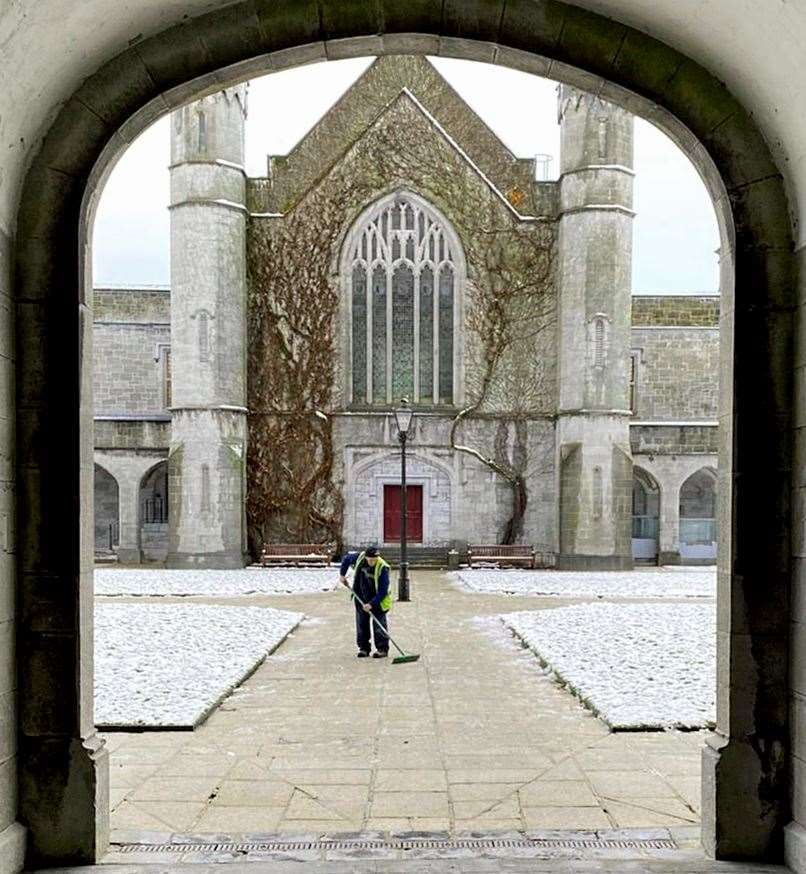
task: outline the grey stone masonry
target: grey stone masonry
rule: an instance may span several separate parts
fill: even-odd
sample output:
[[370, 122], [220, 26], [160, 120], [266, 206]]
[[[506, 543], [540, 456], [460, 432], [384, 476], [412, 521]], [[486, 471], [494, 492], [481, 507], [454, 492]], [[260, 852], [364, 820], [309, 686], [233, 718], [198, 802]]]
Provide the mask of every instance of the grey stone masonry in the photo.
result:
[[641, 295], [633, 297], [632, 306], [632, 327], [656, 325], [661, 326], [686, 326], [719, 327], [720, 299], [718, 295]]
[[559, 488], [560, 550], [558, 565], [563, 568], [616, 568], [632, 566], [630, 527], [631, 466], [628, 410], [632, 232], [633, 120], [629, 113], [594, 96], [561, 85], [559, 96], [562, 146], [561, 211], [559, 238], [559, 414], [557, 428]]
[[237, 567], [244, 563], [245, 545], [244, 516], [246, 432], [246, 376], [245, 355], [246, 313], [244, 128], [247, 86], [237, 86], [188, 105], [172, 114], [171, 189], [171, 285], [172, 435], [169, 465], [171, 503], [168, 563], [173, 566]]
[[635, 356], [635, 420], [640, 421], [715, 421], [718, 414], [719, 372], [719, 327], [636, 327], [632, 328], [632, 350]]
[[164, 389], [164, 350], [170, 348], [170, 293], [167, 288], [96, 288], [94, 292], [93, 337], [93, 399], [95, 415], [134, 415], [165, 414], [167, 410]]

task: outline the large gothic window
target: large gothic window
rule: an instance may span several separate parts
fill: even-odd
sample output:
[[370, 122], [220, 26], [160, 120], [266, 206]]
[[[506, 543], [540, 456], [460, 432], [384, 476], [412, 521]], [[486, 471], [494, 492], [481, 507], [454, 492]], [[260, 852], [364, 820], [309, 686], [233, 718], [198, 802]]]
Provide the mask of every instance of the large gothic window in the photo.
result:
[[400, 194], [379, 203], [361, 222], [348, 239], [344, 275], [349, 283], [351, 398], [353, 404], [384, 406], [395, 403], [403, 396], [420, 405], [452, 405], [455, 401], [455, 316], [460, 285], [461, 254], [454, 235], [428, 206], [411, 196]]

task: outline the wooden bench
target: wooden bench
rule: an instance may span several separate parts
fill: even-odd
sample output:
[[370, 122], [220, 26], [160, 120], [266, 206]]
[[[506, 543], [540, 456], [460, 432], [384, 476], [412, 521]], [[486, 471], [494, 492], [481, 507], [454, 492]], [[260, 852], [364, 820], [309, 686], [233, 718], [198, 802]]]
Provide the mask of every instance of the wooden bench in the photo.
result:
[[522, 564], [534, 569], [536, 560], [536, 552], [532, 545], [514, 544], [510, 545], [468, 545], [468, 564], [472, 569], [474, 561], [485, 561], [512, 564]]
[[272, 565], [288, 565], [299, 566], [303, 564], [330, 564], [332, 555], [335, 547], [331, 544], [265, 544], [262, 550], [260, 564], [265, 567]]

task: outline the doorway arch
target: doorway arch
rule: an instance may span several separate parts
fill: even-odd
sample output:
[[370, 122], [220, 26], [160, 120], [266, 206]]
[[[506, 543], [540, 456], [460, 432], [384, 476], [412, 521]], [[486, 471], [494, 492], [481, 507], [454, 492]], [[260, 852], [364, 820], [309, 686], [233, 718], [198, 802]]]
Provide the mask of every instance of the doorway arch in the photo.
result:
[[659, 548], [659, 534], [661, 494], [659, 484], [652, 475], [638, 466], [633, 466], [632, 510], [632, 555], [635, 562], [657, 563]]
[[94, 526], [95, 532], [94, 536], [95, 552], [96, 556], [114, 556], [116, 548], [119, 542], [119, 521], [120, 515], [118, 482], [112, 474], [96, 462], [94, 466]]
[[[569, 4], [495, 0], [479, 5], [415, 4], [402, 0], [360, 5], [341, 0], [294, 5], [251, 1], [231, 5], [152, 36], [127, 49], [88, 78], [55, 118], [27, 175], [21, 195], [16, 245], [17, 404], [26, 413], [18, 422], [18, 444], [29, 446], [32, 421], [38, 436], [18, 474], [20, 604], [18, 637], [27, 657], [20, 660], [20, 818], [29, 828], [29, 865], [93, 862], [105, 849], [106, 754], [92, 727], [91, 597], [92, 552], [82, 530], [91, 517], [91, 466], [79, 460], [92, 457], [91, 361], [90, 228], [102, 183], [124, 147], [154, 119], [187, 101], [254, 74], [308, 62], [356, 55], [403, 53], [439, 54], [497, 63], [560, 80], [598, 94], [656, 123], [684, 149], [702, 174], [716, 206], [721, 235], [723, 316], [722, 443], [726, 449], [720, 465], [722, 524], [717, 735], [704, 754], [703, 834], [707, 848], [720, 857], [778, 858], [789, 809], [787, 690], [791, 429], [793, 314], [796, 304], [791, 229], [782, 177], [756, 124], [722, 84], [699, 64], [640, 32]], [[36, 583], [45, 574], [77, 589], [72, 596], [42, 603]], [[730, 682], [736, 664], [750, 665], [739, 684]], [[775, 523], [759, 531], [759, 516]]]
[[139, 546], [143, 562], [163, 562], [168, 555], [168, 531], [169, 509], [168, 484], [168, 463], [166, 459], [153, 466], [142, 476], [139, 486], [138, 504], [139, 522]]
[[690, 475], [681, 485], [679, 497], [679, 529], [680, 557], [682, 563], [713, 563], [717, 557], [717, 474], [711, 468], [705, 467]]

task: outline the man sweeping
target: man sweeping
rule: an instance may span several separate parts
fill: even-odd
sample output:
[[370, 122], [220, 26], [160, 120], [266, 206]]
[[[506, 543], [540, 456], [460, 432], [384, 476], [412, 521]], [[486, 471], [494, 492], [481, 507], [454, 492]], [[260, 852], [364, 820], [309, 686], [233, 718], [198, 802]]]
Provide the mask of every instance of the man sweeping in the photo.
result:
[[340, 582], [349, 588], [350, 584], [346, 576], [348, 569], [354, 566], [355, 570], [352, 588], [355, 596], [354, 600], [356, 615], [356, 633], [359, 659], [369, 657], [371, 648], [371, 631], [374, 631], [375, 649], [372, 658], [388, 658], [389, 645], [387, 613], [391, 606], [389, 565], [378, 553], [377, 547], [369, 546], [362, 552], [347, 553], [342, 560], [340, 570]]

